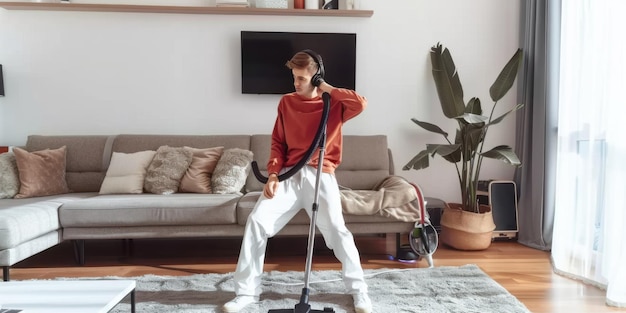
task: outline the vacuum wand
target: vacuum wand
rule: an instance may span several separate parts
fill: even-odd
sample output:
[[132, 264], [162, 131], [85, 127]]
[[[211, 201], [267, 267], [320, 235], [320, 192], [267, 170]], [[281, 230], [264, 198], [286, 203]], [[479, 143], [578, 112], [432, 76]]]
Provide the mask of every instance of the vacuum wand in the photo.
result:
[[307, 255], [305, 270], [304, 284], [304, 288], [307, 289], [309, 288], [309, 277], [312, 266], [312, 260], [314, 244], [316, 222], [319, 203], [318, 205], [319, 195], [320, 179], [322, 171], [323, 163], [323, 159], [325, 151], [326, 135], [324, 134], [321, 139], [319, 146], [319, 162], [317, 168], [315, 188], [314, 198], [314, 202], [312, 205], [312, 213], [310, 226], [309, 233]]

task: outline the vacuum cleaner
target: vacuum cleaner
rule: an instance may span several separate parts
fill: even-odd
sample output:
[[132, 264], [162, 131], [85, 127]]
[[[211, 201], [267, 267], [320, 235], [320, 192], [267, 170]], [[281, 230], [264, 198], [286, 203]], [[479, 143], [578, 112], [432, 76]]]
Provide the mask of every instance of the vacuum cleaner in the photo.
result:
[[[319, 148], [319, 157], [320, 163], [317, 168], [315, 188], [314, 201], [312, 205], [312, 212], [308, 238], [308, 244], [305, 269], [304, 284], [299, 303], [297, 303], [293, 309], [273, 309], [268, 311], [268, 313], [313, 313], [318, 312], [335, 313], [334, 309], [326, 307], [322, 310], [313, 310], [308, 302], [309, 298], [309, 278], [311, 270], [314, 244], [316, 223], [318, 206], [320, 178], [322, 170], [322, 161], [324, 157], [326, 140], [326, 127], [330, 106], [330, 95], [325, 92], [322, 95], [324, 106], [321, 120], [314, 139], [304, 156], [296, 165], [286, 172], [278, 176], [279, 181], [285, 180], [292, 176], [302, 168], [310, 159], [316, 148]], [[252, 161], [252, 168], [255, 176], [261, 183], [266, 183], [269, 178], [262, 175], [258, 167], [257, 161]]]
[[425, 257], [430, 268], [434, 267], [432, 255], [436, 250], [438, 245], [438, 235], [434, 227], [426, 220], [425, 216], [426, 212], [425, 208], [426, 204], [421, 188], [417, 185], [413, 183], [409, 183], [415, 188], [417, 195], [417, 201], [420, 208], [420, 221], [415, 223], [415, 227], [412, 232], [409, 233], [409, 242], [412, 250], [420, 256]]

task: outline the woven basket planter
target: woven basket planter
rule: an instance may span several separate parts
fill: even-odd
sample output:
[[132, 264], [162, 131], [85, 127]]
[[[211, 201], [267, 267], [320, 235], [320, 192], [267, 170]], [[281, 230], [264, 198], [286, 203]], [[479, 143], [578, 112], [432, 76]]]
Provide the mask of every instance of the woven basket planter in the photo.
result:
[[481, 213], [469, 212], [461, 209], [461, 204], [453, 203], [449, 203], [449, 207], [445, 208], [441, 217], [441, 234], [440, 238], [441, 242], [453, 248], [460, 250], [483, 250], [488, 248], [492, 241], [492, 235], [495, 228], [491, 208], [486, 205], [480, 205], [479, 209]]

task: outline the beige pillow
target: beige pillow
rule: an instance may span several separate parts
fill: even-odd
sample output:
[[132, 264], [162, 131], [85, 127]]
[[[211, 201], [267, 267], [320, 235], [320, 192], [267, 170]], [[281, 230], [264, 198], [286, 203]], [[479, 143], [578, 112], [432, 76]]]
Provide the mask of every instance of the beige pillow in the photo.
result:
[[181, 179], [187, 170], [192, 160], [193, 153], [189, 150], [179, 147], [162, 146], [157, 149], [156, 153], [149, 166], [146, 175], [144, 183], [144, 189], [149, 192], [156, 194], [171, 194], [178, 191]]
[[13, 149], [19, 174], [20, 185], [19, 192], [14, 198], [23, 198], [44, 196], [68, 193], [69, 191], [65, 177], [66, 171], [66, 146], [56, 149], [49, 149], [33, 152], [29, 152], [23, 149], [17, 147]]
[[15, 156], [13, 152], [6, 153], [0, 153], [0, 199], [7, 198], [13, 198], [19, 191], [20, 186], [19, 179], [19, 173], [17, 167]]
[[224, 150], [224, 146], [202, 149], [187, 147], [184, 148], [192, 152], [193, 156], [192, 161], [185, 174], [181, 180], [179, 188], [180, 192], [201, 193], [212, 193], [211, 182], [212, 175], [219, 160]]
[[240, 193], [245, 183], [251, 167], [251, 162], [253, 159], [253, 155], [252, 151], [236, 148], [226, 149], [223, 153], [217, 164], [212, 177], [212, 182], [213, 193], [223, 194], [232, 193]]
[[156, 152], [154, 151], [142, 151], [134, 153], [124, 153], [114, 152], [104, 180], [100, 189], [100, 194], [133, 193], [143, 193], [144, 180], [147, 169]]

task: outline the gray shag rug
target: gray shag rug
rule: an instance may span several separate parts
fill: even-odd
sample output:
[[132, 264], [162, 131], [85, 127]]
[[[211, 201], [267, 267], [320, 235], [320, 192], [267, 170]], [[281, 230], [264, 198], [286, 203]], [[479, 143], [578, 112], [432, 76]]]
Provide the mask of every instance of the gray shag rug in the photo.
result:
[[[530, 313], [528, 309], [504, 288], [488, 276], [477, 265], [466, 265], [458, 267], [449, 267], [365, 270], [366, 278], [375, 313], [424, 312], [503, 313]], [[162, 312], [201, 313], [221, 312], [221, 306], [234, 297], [232, 273], [228, 274], [197, 274], [189, 276], [161, 276], [149, 275], [138, 277], [105, 277], [109, 279], [133, 279], [137, 280], [136, 299], [137, 312]], [[303, 272], [292, 271], [286, 272], [273, 271], [264, 273], [263, 280], [263, 291], [259, 303], [249, 306], [241, 312], [267, 312], [271, 309], [292, 309], [299, 300], [303, 284]], [[354, 312], [352, 298], [345, 293], [340, 271], [329, 270], [325, 271], [312, 271], [310, 278], [310, 309], [322, 311], [326, 307], [333, 308], [336, 313]], [[129, 296], [110, 312], [116, 313], [130, 312]]]

